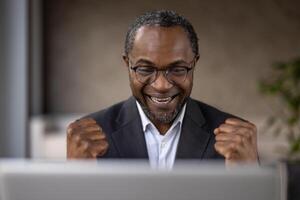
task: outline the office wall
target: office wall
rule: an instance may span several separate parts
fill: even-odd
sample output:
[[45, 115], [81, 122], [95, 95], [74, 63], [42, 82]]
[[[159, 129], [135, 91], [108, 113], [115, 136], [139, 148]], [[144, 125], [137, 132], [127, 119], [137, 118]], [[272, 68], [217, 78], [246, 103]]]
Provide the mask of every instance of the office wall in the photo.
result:
[[149, 10], [158, 9], [172, 9], [187, 17], [193, 24], [198, 34], [200, 40], [201, 58], [196, 68], [194, 82], [193, 97], [250, 120], [264, 117], [270, 114], [273, 108], [269, 103], [269, 99], [262, 98], [257, 90], [257, 81], [266, 76], [270, 75], [270, 65], [275, 61], [285, 61], [300, 55], [300, 3], [296, 0], [262, 0], [242, 1], [234, 0], [230, 1], [214, 0], [207, 1], [191, 0], [165, 0], [140, 1], [136, 0], [125, 1], [101, 0], [45, 0], [44, 13], [45, 18], [44, 23], [45, 58], [44, 62], [46, 86], [44, 91], [46, 96], [45, 109], [47, 113], [55, 114], [70, 113], [84, 113], [96, 111], [126, 98], [130, 95], [127, 72], [121, 59], [125, 34], [128, 26], [136, 16]]

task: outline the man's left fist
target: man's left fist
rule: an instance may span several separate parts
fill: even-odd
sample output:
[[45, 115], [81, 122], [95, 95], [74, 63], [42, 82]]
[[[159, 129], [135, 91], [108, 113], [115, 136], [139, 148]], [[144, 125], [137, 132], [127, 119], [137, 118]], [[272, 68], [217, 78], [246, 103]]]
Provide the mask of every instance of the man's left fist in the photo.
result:
[[258, 163], [257, 142], [257, 129], [255, 125], [249, 122], [243, 121], [239, 119], [233, 118], [229, 118], [222, 124], [214, 130], [215, 136], [216, 141], [215, 146], [216, 151], [225, 157], [225, 161], [226, 165], [236, 164], [241, 163]]

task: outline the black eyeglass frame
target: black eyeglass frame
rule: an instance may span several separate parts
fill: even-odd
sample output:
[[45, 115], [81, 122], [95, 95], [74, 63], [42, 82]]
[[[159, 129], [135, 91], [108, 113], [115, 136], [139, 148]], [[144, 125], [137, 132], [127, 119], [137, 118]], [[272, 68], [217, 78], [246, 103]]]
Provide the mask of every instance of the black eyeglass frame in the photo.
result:
[[[156, 81], [158, 76], [158, 72], [160, 71], [164, 72], [163, 74], [166, 79], [167, 79], [169, 83], [173, 84], [176, 83], [175, 81], [171, 80], [169, 80], [168, 75], [170, 72], [170, 70], [175, 68], [178, 67], [186, 69], [186, 73], [183, 81], [181, 82], [184, 82], [185, 81], [187, 76], [190, 71], [194, 69], [195, 65], [195, 58], [197, 57], [194, 57], [192, 61], [189, 63], [189, 67], [185, 66], [171, 66], [165, 69], [158, 69], [154, 67], [151, 67], [151, 69], [154, 69], [155, 78], [151, 81], [147, 82], [148, 81], [142, 81], [137, 78], [138, 81], [144, 84], [151, 84]], [[142, 67], [140, 66], [130, 66], [129, 68], [133, 71], [135, 72], [135, 76], [138, 77], [136, 72], [139, 67]], [[129, 59], [129, 64], [131, 64], [130, 60]], [[148, 79], [151, 80], [151, 78]], [[191, 66], [192, 65], [194, 66]]]

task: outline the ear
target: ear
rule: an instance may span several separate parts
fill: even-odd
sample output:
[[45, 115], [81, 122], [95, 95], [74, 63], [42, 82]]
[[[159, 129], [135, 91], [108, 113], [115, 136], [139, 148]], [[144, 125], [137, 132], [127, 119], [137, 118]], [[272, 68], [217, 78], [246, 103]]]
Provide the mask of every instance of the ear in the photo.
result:
[[197, 63], [200, 58], [200, 55], [199, 54], [195, 56], [195, 65]]
[[129, 67], [129, 60], [128, 55], [127, 57], [124, 53], [122, 56], [124, 62], [127, 67]]
[[196, 64], [200, 58], [200, 55], [199, 54], [195, 56], [194, 61], [194, 70], [193, 71], [196, 69], [196, 67], [195, 69]]

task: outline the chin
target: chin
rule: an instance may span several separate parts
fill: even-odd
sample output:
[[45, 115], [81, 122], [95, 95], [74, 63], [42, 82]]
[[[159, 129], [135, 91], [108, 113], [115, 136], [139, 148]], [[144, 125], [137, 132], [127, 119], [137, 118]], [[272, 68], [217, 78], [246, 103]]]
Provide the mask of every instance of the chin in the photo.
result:
[[146, 98], [145, 96], [139, 97], [141, 96], [135, 96], [136, 100], [138, 101], [142, 108], [145, 114], [152, 122], [156, 122], [164, 124], [168, 124], [172, 123], [177, 116], [180, 112], [183, 106], [186, 102], [187, 101], [187, 97], [180, 99], [174, 110], [170, 111], [156, 111], [149, 109], [148, 105], [147, 104]]
[[180, 110], [176, 109], [172, 112], [158, 112], [152, 113], [151, 110], [149, 114], [153, 120], [163, 124], [168, 124], [172, 123], [178, 114]]
[[148, 108], [145, 104], [141, 104], [141, 106], [146, 116], [152, 121], [153, 121], [164, 124], [168, 124], [172, 123], [177, 116], [181, 110], [183, 105], [184, 105], [185, 101], [182, 102], [184, 103], [179, 103], [173, 111], [153, 111]]

